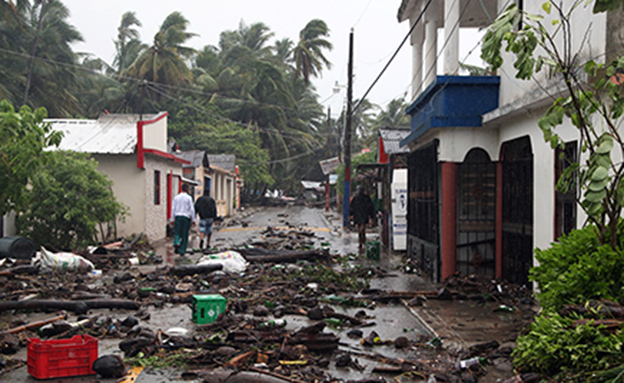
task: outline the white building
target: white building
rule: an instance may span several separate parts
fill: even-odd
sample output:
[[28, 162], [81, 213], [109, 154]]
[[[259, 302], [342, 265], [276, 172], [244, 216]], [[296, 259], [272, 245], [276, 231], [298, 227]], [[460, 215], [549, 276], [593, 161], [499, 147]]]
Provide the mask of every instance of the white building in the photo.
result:
[[[466, 0], [403, 0], [398, 11], [399, 22], [416, 23], [411, 35], [413, 67], [411, 78], [413, 97], [408, 112], [412, 116], [411, 133], [401, 144], [410, 148], [408, 192], [408, 253], [420, 261], [422, 269], [434, 280], [442, 280], [456, 272], [501, 277], [513, 282], [528, 283], [528, 270], [534, 263], [533, 249], [547, 247], [563, 233], [582, 225], [583, 219], [574, 202], [574, 195], [563, 195], [555, 190], [557, 175], [562, 166], [556, 154], [545, 141], [537, 122], [553, 102], [543, 89], [559, 94], [560, 84], [547, 78], [544, 70], [531, 81], [516, 80], [512, 57], [508, 54], [497, 76], [459, 76], [460, 28], [485, 28], [513, 1], [529, 13], [540, 14], [543, 1], [499, 0], [470, 1]], [[618, 34], [622, 32], [622, 12], [593, 14], [590, 6], [576, 9], [572, 21], [572, 51], [578, 52], [581, 64], [591, 58], [602, 63], [623, 49]], [[557, 131], [568, 144], [565, 151], [577, 152], [578, 133], [568, 120]], [[437, 74], [437, 60], [444, 58], [443, 75]], [[444, 41], [438, 41], [438, 32], [443, 29]], [[547, 19], [543, 25], [554, 28]], [[563, 5], [569, 8], [573, 0]]]
[[167, 112], [162, 112], [156, 115], [114, 115], [103, 114], [96, 120], [72, 119], [48, 119], [54, 130], [62, 131], [64, 136], [59, 149], [87, 153], [98, 162], [98, 170], [107, 175], [113, 183], [113, 191], [118, 201], [126, 205], [129, 209], [125, 222], [117, 222], [117, 235], [125, 237], [135, 234], [143, 233], [151, 242], [166, 238], [166, 225], [171, 212], [171, 203], [174, 196], [180, 192], [182, 180], [182, 165], [189, 162], [167, 151]]

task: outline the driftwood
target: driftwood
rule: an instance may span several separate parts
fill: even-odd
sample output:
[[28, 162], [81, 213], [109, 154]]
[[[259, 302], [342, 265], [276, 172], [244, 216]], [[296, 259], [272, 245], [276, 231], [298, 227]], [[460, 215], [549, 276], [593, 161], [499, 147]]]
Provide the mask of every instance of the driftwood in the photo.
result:
[[222, 270], [223, 266], [220, 264], [210, 264], [206, 265], [189, 265], [172, 267], [169, 269], [169, 273], [176, 276], [182, 276], [203, 274], [207, 274], [211, 273], [215, 271]]
[[316, 352], [329, 352], [337, 349], [339, 338], [331, 333], [307, 333], [297, 332], [287, 337], [287, 334], [281, 334], [273, 332], [264, 332], [260, 331], [256, 332], [246, 331], [233, 331], [228, 334], [228, 340], [238, 343], [282, 343], [285, 339], [288, 344], [294, 345], [301, 344], [306, 346], [309, 351]]
[[386, 302], [396, 300], [412, 299], [419, 296], [424, 296], [424, 297], [433, 299], [438, 297], [438, 291], [426, 290], [421, 291], [394, 291], [380, 292], [375, 294], [371, 294], [366, 297], [366, 299], [373, 300], [381, 302]]
[[0, 271], [0, 276], [12, 276], [26, 274], [33, 275], [38, 274], [39, 271], [37, 267], [29, 265], [20, 265], [11, 268], [7, 270]]
[[270, 263], [281, 263], [296, 262], [302, 260], [315, 261], [329, 259], [329, 255], [326, 251], [310, 250], [306, 250], [304, 251], [276, 251], [272, 254], [260, 255], [253, 255], [248, 252], [243, 251], [241, 253], [248, 262], [263, 263], [263, 262]]
[[596, 316], [594, 315], [607, 316], [616, 319], [624, 319], [624, 306], [619, 305], [618, 303], [607, 301], [591, 301], [584, 305], [564, 305], [560, 312], [561, 316], [566, 316], [572, 313], [576, 313], [583, 316], [587, 315]]
[[36, 329], [41, 327], [47, 324], [52, 323], [58, 320], [62, 320], [67, 318], [67, 313], [63, 313], [55, 317], [45, 320], [34, 322], [24, 325], [7, 330], [0, 333], [0, 335], [5, 334], [13, 334], [28, 330]]
[[199, 372], [198, 375], [205, 383], [292, 383], [297, 381], [277, 377], [272, 374], [270, 375], [265, 372], [258, 372], [262, 370], [248, 371], [238, 371], [221, 368], [217, 368], [219, 369], [207, 370]]
[[0, 302], [0, 312], [9, 310], [38, 309], [47, 309], [66, 310], [74, 312], [77, 314], [84, 314], [90, 309], [98, 309], [102, 308], [113, 309], [123, 309], [136, 310], [140, 308], [139, 303], [130, 300], [108, 299], [97, 299], [93, 300], [73, 301], [43, 300], [34, 300], [16, 301]]

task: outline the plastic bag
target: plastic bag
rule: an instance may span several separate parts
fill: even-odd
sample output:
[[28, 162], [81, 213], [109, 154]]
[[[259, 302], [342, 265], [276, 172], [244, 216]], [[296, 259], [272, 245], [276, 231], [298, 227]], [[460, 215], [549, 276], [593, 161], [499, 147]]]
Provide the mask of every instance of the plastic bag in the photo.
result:
[[69, 271], [71, 272], [76, 271], [83, 273], [87, 273], [95, 269], [93, 263], [83, 257], [76, 254], [63, 252], [53, 253], [47, 250], [43, 247], [41, 247], [41, 251], [37, 252], [36, 256], [33, 260], [33, 265], [40, 266], [43, 271]]
[[213, 254], [203, 256], [198, 262], [198, 265], [221, 264], [223, 267], [223, 271], [231, 273], [241, 273], [245, 271], [247, 267], [248, 263], [244, 257], [240, 253], [233, 251], [227, 251], [219, 253]]

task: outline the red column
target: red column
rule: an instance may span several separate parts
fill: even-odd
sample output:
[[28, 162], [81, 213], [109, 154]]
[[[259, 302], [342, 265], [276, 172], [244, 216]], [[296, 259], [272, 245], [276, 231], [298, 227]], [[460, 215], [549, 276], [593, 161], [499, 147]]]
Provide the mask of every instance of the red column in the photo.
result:
[[496, 224], [495, 231], [495, 263], [496, 267], [495, 276], [498, 278], [502, 278], [502, 232], [503, 210], [503, 168], [502, 159], [497, 163], [496, 188], [496, 215], [495, 220]]
[[166, 214], [167, 219], [168, 221], [171, 217], [172, 199], [173, 198], [172, 191], [172, 179], [173, 177], [171, 171], [167, 174], [167, 178], [166, 195], [167, 193]]
[[441, 165], [442, 191], [442, 206], [441, 225], [442, 231], [441, 236], [442, 276], [442, 280], [446, 279], [456, 272], [457, 242], [457, 199], [456, 195], [457, 191], [457, 164], [452, 162], [443, 162]]

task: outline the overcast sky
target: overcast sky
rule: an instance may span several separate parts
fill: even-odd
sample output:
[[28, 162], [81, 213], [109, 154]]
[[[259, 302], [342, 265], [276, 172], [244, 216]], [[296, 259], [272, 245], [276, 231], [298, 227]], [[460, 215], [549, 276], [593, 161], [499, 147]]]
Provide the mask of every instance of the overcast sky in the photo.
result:
[[[109, 0], [105, 1], [61, 0], [70, 10], [70, 21], [83, 36], [84, 42], [75, 45], [76, 51], [91, 53], [111, 64], [115, 55], [114, 42], [122, 14], [133, 10], [143, 26], [139, 29], [143, 42], [151, 45], [154, 35], [166, 17], [173, 11], [180, 11], [189, 21], [188, 31], [199, 35], [188, 42], [192, 47], [200, 49], [207, 45], [217, 45], [220, 33], [226, 30], [237, 30], [241, 21], [248, 25], [258, 22], [266, 24], [274, 34], [276, 39], [289, 38], [296, 42], [300, 31], [310, 20], [318, 18], [326, 22], [330, 30], [330, 39], [334, 49], [325, 55], [333, 64], [332, 69], [323, 71], [322, 78], [312, 80], [323, 105], [331, 107], [333, 117], [337, 116], [344, 105], [345, 89], [336, 94], [332, 91], [337, 80], [340, 85], [345, 85], [347, 80], [348, 41], [350, 28], [354, 28], [354, 99], [361, 98], [387, 63], [409, 30], [408, 22], [398, 23], [396, 15], [401, 1], [397, 0], [212, 0]], [[394, 98], [410, 98], [411, 50], [408, 40], [383, 76], [367, 97], [370, 101], [383, 107]], [[461, 58], [474, 47], [474, 43], [463, 43]], [[472, 56], [478, 57], [479, 52]]]

